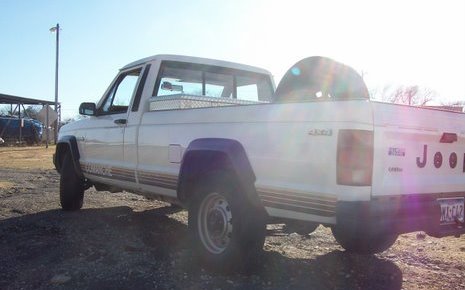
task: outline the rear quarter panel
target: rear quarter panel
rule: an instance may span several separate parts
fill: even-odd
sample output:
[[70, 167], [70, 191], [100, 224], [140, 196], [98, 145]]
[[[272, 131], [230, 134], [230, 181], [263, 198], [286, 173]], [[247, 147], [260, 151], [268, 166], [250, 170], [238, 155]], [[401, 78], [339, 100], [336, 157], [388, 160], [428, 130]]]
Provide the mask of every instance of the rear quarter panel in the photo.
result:
[[256, 183], [257, 189], [283, 190], [308, 195], [330, 196], [343, 200], [366, 200], [370, 198], [371, 187], [353, 187], [336, 185], [336, 168], [337, 134], [339, 129], [352, 129], [373, 130], [371, 108], [369, 101], [338, 101], [334, 102], [323, 102], [284, 104], [267, 104], [148, 112], [143, 115], [139, 132], [139, 141], [138, 170], [178, 175], [180, 163], [169, 162], [169, 145], [180, 145], [184, 151], [191, 141], [200, 138], [229, 138], [239, 141], [244, 147], [257, 178]]

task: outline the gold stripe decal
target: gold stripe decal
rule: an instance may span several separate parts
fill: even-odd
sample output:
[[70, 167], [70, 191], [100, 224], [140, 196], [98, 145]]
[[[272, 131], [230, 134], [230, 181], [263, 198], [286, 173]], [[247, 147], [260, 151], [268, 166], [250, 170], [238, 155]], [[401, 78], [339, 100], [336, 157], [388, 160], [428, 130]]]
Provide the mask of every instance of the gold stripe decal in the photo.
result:
[[85, 173], [97, 176], [118, 180], [122, 180], [126, 181], [135, 182], [135, 171], [130, 169], [122, 168], [118, 168], [110, 166], [106, 166], [101, 164], [81, 162], [81, 168], [83, 171]]
[[111, 177], [112, 175], [111, 171], [112, 169], [111, 167], [107, 167], [99, 164], [91, 163], [85, 163], [81, 162], [81, 169], [86, 173], [87, 173], [100, 176]]
[[[327, 196], [319, 194], [292, 192], [284, 190], [267, 189], [258, 187], [257, 192], [264, 206], [268, 207], [317, 215], [330, 217], [335, 216], [337, 201], [337, 197]], [[81, 167], [83, 172], [94, 175], [117, 180], [123, 180], [132, 182], [136, 182], [135, 177], [135, 171], [123, 168], [107, 167], [99, 164], [85, 163], [81, 162]], [[144, 185], [155, 186], [163, 188], [177, 190], [178, 177], [175, 175], [157, 172], [139, 171], [138, 174], [139, 183]]]
[[[135, 171], [130, 169], [116, 167], [106, 166], [100, 164], [81, 162], [81, 168], [83, 171], [85, 173], [93, 175], [117, 180], [121, 180], [133, 182], [136, 182], [135, 175]], [[163, 173], [143, 171], [139, 171], [139, 183], [141, 184], [160, 187], [170, 189], [177, 189], [178, 178], [177, 176]]]
[[337, 203], [337, 198], [328, 196], [318, 195], [308, 193], [308, 194], [286, 191], [266, 189], [258, 188], [257, 192], [264, 205], [268, 207], [300, 212], [304, 213], [330, 217], [335, 215]]
[[139, 181], [142, 184], [153, 186], [161, 187], [171, 189], [177, 189], [178, 178], [177, 176], [163, 173], [153, 172], [143, 171], [139, 171], [138, 175]]

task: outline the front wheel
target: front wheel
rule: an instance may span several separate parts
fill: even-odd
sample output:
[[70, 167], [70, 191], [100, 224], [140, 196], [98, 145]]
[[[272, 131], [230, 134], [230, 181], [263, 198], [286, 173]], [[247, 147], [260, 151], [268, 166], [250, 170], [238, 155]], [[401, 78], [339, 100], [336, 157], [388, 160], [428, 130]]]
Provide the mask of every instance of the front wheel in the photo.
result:
[[74, 168], [74, 164], [73, 162], [71, 153], [68, 151], [64, 157], [61, 169], [60, 184], [60, 202], [62, 209], [67, 211], [78, 210], [82, 207], [83, 203], [84, 190], [85, 190], [84, 184], [84, 179], [78, 176]]
[[394, 244], [397, 239], [398, 235], [394, 234], [380, 232], [378, 233], [357, 233], [354, 231], [348, 231], [347, 229], [336, 226], [331, 228], [333, 235], [337, 242], [346, 250], [350, 252], [361, 254], [373, 254], [382, 252], [390, 248]]
[[236, 270], [256, 263], [256, 256], [262, 252], [265, 235], [265, 221], [262, 211], [253, 208], [252, 203], [247, 201], [247, 194], [241, 191], [239, 186], [229, 174], [221, 173], [215, 173], [204, 179], [196, 188], [195, 193], [189, 207], [188, 218], [188, 226], [195, 252], [205, 265], [216, 271], [223, 271]]

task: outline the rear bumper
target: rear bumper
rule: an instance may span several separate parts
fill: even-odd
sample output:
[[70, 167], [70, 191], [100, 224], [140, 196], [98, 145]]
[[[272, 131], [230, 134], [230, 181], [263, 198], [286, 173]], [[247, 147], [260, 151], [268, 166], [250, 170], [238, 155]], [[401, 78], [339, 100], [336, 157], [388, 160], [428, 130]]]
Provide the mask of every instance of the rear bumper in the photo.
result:
[[435, 237], [441, 237], [465, 234], [465, 226], [460, 224], [444, 225], [440, 226], [440, 217], [441, 213], [438, 198], [453, 197], [465, 197], [465, 193], [416, 195], [375, 198], [370, 201], [356, 202], [338, 202], [337, 209], [337, 225], [345, 228], [353, 232], [362, 234], [367, 233], [381, 233], [400, 234], [418, 231], [424, 231], [429, 235]]

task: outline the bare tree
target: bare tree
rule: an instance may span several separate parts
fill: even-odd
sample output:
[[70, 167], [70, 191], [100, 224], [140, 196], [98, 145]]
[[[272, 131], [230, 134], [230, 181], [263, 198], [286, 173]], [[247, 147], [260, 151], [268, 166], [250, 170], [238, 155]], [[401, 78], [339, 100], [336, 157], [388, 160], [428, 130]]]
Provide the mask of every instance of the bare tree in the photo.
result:
[[0, 116], [8, 116], [12, 114], [11, 108], [10, 105], [0, 105]]
[[436, 92], [428, 88], [420, 87], [416, 85], [408, 86], [399, 86], [394, 88], [390, 85], [387, 85], [380, 89], [376, 89], [372, 91], [372, 98], [392, 103], [403, 104], [411, 106], [425, 106], [429, 102], [436, 99], [439, 96]]
[[[27, 117], [31, 118], [36, 119], [39, 112], [41, 108], [41, 106], [35, 105], [30, 105], [26, 107], [22, 106], [21, 107], [21, 117]], [[0, 105], [0, 115], [5, 116], [10, 116], [15, 115], [17, 116], [19, 111], [18, 107], [15, 103], [13, 106], [5, 104], [4, 105]]]
[[34, 106], [30, 105], [26, 107], [24, 112], [22, 112], [22, 115], [33, 119], [37, 119], [38, 113], [40, 112], [41, 108], [40, 106]]

